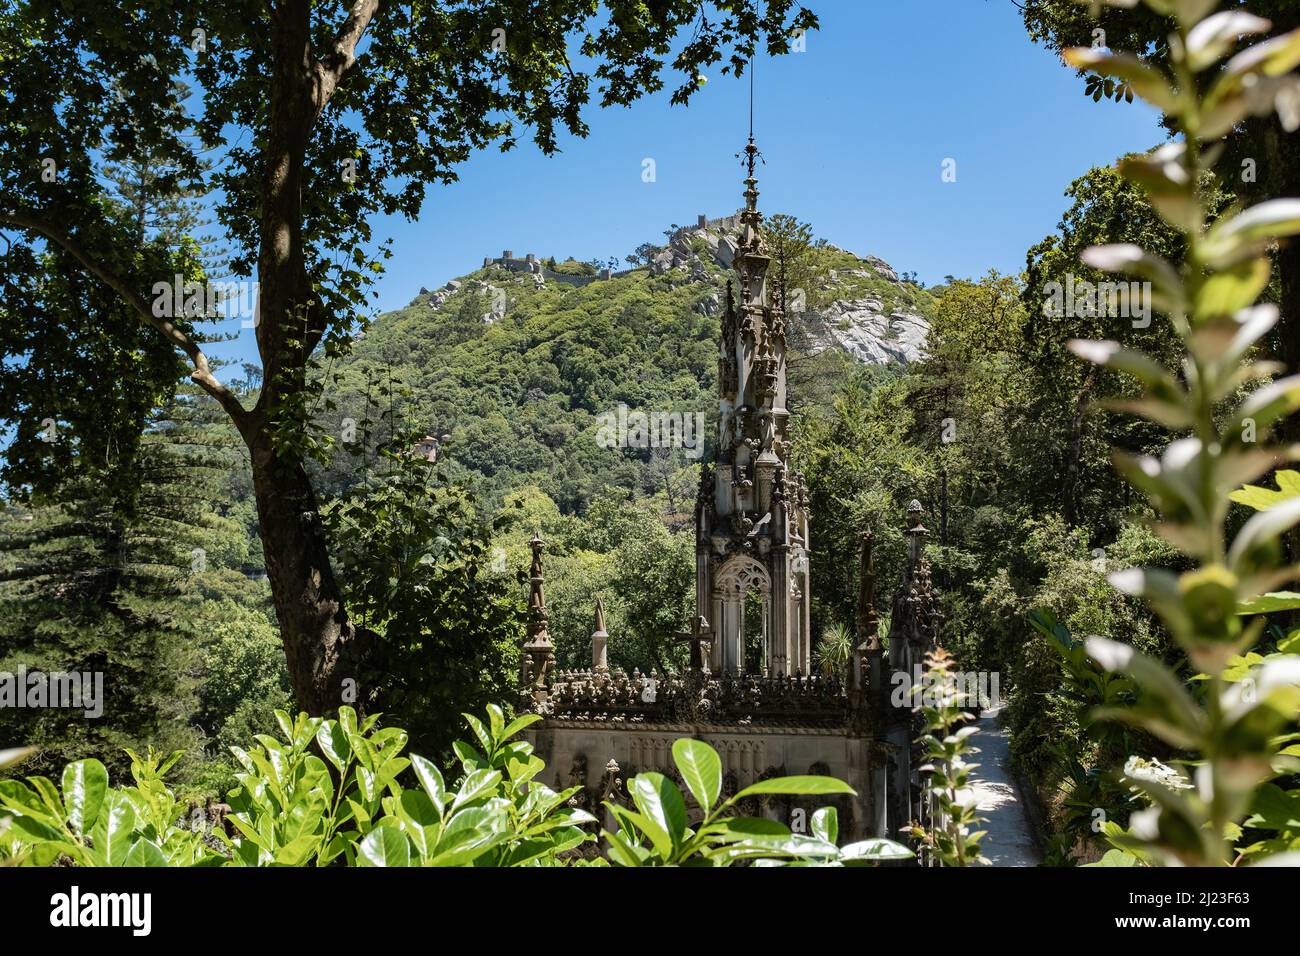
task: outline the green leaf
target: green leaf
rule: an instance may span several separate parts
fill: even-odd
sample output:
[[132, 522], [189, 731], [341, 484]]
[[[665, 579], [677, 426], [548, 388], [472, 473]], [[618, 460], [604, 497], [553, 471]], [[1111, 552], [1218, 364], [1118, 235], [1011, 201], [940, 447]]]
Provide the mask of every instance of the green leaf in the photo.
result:
[[276, 847], [273, 856], [273, 862], [280, 866], [302, 866], [307, 865], [319, 847], [321, 837], [317, 834], [311, 833], [302, 833], [280, 846]]
[[474, 771], [467, 775], [455, 797], [452, 806], [453, 810], [492, 794], [501, 782], [502, 776], [499, 771], [482, 769]]
[[840, 849], [841, 862], [858, 861], [878, 862], [911, 859], [915, 854], [905, 846], [894, 841], [883, 838], [874, 838], [849, 844]]
[[834, 807], [824, 807], [819, 809], [814, 813], [810, 823], [813, 835], [829, 843], [834, 844], [838, 842], [838, 823], [837, 812]]
[[466, 713], [462, 715], [482, 745], [485, 754], [490, 753], [493, 749], [493, 743], [492, 738], [488, 730], [480, 720], [474, 716]]
[[508, 739], [527, 727], [542, 719], [541, 715], [533, 713], [527, 713], [516, 718], [507, 725], [502, 732], [502, 739]]
[[1260, 486], [1247, 485], [1229, 495], [1233, 501], [1247, 506], [1259, 511], [1267, 510], [1291, 498], [1300, 497], [1300, 472], [1292, 470], [1280, 470], [1274, 475], [1279, 490], [1275, 490]]
[[62, 782], [68, 825], [79, 836], [84, 835], [94, 826], [103, 804], [108, 784], [107, 771], [100, 761], [92, 758], [69, 763], [64, 771]]
[[120, 793], [114, 791], [109, 793], [96, 825], [91, 834], [94, 846], [93, 853], [98, 866], [117, 867], [126, 865], [126, 859], [132, 844], [133, 831], [136, 823], [136, 813], [131, 801]]
[[1109, 849], [1099, 861], [1083, 865], [1087, 867], [1134, 867], [1139, 866], [1140, 862], [1137, 857], [1121, 849]]
[[1227, 558], [1229, 566], [1236, 570], [1244, 559], [1300, 522], [1300, 498], [1291, 498], [1265, 511], [1259, 512], [1246, 521], [1231, 543]]
[[606, 843], [606, 848], [610, 861], [617, 866], [630, 867], [639, 867], [648, 855], [647, 851], [630, 843], [624, 836], [622, 832], [611, 833], [607, 831], [603, 831]]
[[1252, 815], [1245, 822], [1246, 826], [1278, 831], [1291, 830], [1300, 831], [1300, 790], [1284, 791], [1275, 784], [1265, 783], [1256, 790], [1251, 807]]
[[836, 858], [839, 848], [819, 838], [794, 834], [787, 834], [782, 836], [760, 836], [722, 848], [721, 852], [730, 859], [773, 856]]
[[432, 762], [421, 756], [412, 754], [411, 759], [412, 765], [419, 782], [439, 813], [446, 801], [445, 785], [443, 777], [439, 769]]
[[710, 823], [702, 833], [728, 840], [747, 840], [757, 837], [786, 837], [790, 835], [790, 829], [780, 822], [762, 817], [742, 817], [723, 818]]
[[1230, 268], [1212, 275], [1206, 280], [1197, 296], [1195, 314], [1198, 322], [1203, 322], [1214, 316], [1231, 316], [1253, 304], [1268, 286], [1272, 275], [1272, 263], [1266, 256], [1246, 259]]
[[411, 863], [411, 845], [406, 835], [398, 827], [381, 825], [371, 830], [361, 842], [358, 848], [357, 865], [367, 867], [409, 867]]
[[846, 783], [835, 778], [823, 776], [795, 775], [764, 780], [743, 789], [733, 800], [737, 801], [751, 796], [762, 795], [827, 795], [844, 794], [855, 795], [855, 791]]
[[715, 749], [706, 743], [690, 738], [680, 738], [673, 743], [672, 752], [674, 761], [689, 791], [706, 814], [711, 811], [721, 792], [722, 778], [721, 760]]
[[[647, 772], [634, 776], [629, 789], [634, 802], [643, 815], [666, 833], [674, 848], [680, 844], [686, 828], [686, 809], [682, 795], [674, 783], [661, 773]], [[661, 855], [668, 855], [661, 850]]]
[[36, 790], [19, 780], [0, 780], [0, 805], [24, 815], [36, 817], [56, 827], [62, 827], [64, 815], [61, 805], [57, 805], [53, 811], [46, 804]]
[[36, 752], [36, 748], [32, 747], [22, 747], [20, 748], [0, 749], [0, 770], [15, 765], [25, 759], [32, 754]]
[[510, 838], [508, 823], [505, 815], [508, 802], [498, 797], [483, 805], [468, 808], [455, 813], [447, 823], [436, 848], [436, 855], [429, 861], [432, 866], [462, 866], [470, 864], [497, 845]]
[[499, 743], [505, 738], [503, 732], [505, 726], [504, 715], [500, 706], [493, 704], [488, 704], [486, 708], [489, 718], [489, 725], [493, 741]]
[[341, 774], [351, 758], [352, 754], [347, 731], [339, 721], [325, 721], [316, 733], [316, 740], [323, 754]]
[[1252, 72], [1271, 77], [1283, 76], [1300, 66], [1300, 30], [1296, 30], [1253, 46], [1236, 55], [1228, 62], [1226, 71], [1230, 76], [1237, 77]]
[[1284, 592], [1271, 592], [1249, 600], [1238, 602], [1237, 613], [1243, 615], [1265, 614], [1300, 608], [1300, 593], [1288, 591]]
[[1189, 31], [1186, 48], [1189, 64], [1193, 70], [1199, 71], [1216, 63], [1236, 45], [1243, 36], [1268, 32], [1271, 27], [1270, 22], [1245, 11], [1221, 11], [1199, 22]]
[[132, 845], [126, 856], [122, 865], [129, 867], [166, 867], [168, 862], [166, 856], [157, 844], [147, 839], [140, 838]]
[[67, 835], [65, 831], [51, 825], [41, 818], [25, 815], [20, 815], [13, 818], [12, 825], [14, 829], [22, 833], [30, 840], [34, 842], [47, 842], [68, 846], [67, 853], [73, 856], [76, 852], [76, 848], [67, 842]]
[[1300, 233], [1300, 199], [1289, 198], [1266, 201], [1226, 220], [1221, 220], [1209, 231], [1202, 253], [1205, 260], [1215, 267], [1227, 266], [1238, 260], [1242, 251], [1256, 245], [1290, 237]]

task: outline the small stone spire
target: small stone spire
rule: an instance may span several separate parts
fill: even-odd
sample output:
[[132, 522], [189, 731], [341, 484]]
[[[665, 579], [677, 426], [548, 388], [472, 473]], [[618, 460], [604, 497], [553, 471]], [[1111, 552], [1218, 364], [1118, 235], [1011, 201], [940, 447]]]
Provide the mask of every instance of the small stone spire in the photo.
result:
[[874, 604], [875, 594], [875, 578], [873, 554], [873, 535], [871, 531], [864, 531], [861, 535], [861, 547], [859, 577], [859, 594], [857, 614], [857, 633], [860, 649], [865, 651], [879, 650], [881, 646], [878, 630], [879, 626], [879, 618]]
[[[746, 171], [744, 196], [745, 206], [740, 215], [741, 227], [740, 250], [743, 255], [766, 258], [760, 230], [763, 217], [758, 208], [759, 193], [756, 172], [756, 165], [762, 158], [751, 133], [744, 150], [744, 156], [742, 161]], [[744, 282], [744, 269], [738, 269], [742, 274], [742, 286]]]
[[922, 524], [924, 509], [919, 500], [913, 499], [907, 507], [908, 528], [905, 532], [908, 538], [908, 567], [909, 573], [913, 570], [924, 555], [925, 539], [930, 533]]
[[549, 673], [554, 666], [555, 657], [548, 630], [549, 613], [545, 605], [543, 586], [544, 582], [542, 559], [544, 542], [536, 532], [529, 543], [533, 555], [530, 571], [530, 591], [527, 616], [527, 640], [524, 646], [524, 658], [521, 671], [521, 682], [525, 691], [531, 693], [534, 699], [539, 702], [546, 700], [548, 693]]
[[599, 674], [608, 674], [609, 670], [607, 660], [607, 646], [608, 636], [604, 619], [603, 603], [600, 594], [595, 597], [595, 628], [592, 635], [592, 669]]
[[883, 648], [879, 635], [879, 620], [875, 605], [875, 578], [873, 554], [873, 533], [865, 530], [861, 535], [861, 547], [859, 571], [859, 593], [856, 623], [856, 642], [851, 669], [850, 696], [854, 707], [862, 707], [876, 715], [883, 712], [887, 690], [885, 678]]
[[912, 500], [907, 507], [907, 561], [900, 590], [895, 597], [890, 622], [890, 663], [895, 670], [910, 671], [937, 643], [939, 626], [943, 618], [931, 581], [930, 568], [925, 553], [926, 542], [929, 532], [922, 523], [924, 508], [918, 500]]

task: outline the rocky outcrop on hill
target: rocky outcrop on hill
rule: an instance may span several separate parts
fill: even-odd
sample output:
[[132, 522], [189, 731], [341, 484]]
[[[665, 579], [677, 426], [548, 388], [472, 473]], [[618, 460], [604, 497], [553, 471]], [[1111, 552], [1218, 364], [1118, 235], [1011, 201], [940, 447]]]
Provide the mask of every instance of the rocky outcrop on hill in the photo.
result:
[[[924, 358], [930, 324], [918, 302], [934, 302], [914, 284], [903, 280], [889, 264], [874, 256], [861, 256], [824, 242], [817, 247], [830, 253], [831, 267], [822, 284], [808, 298], [812, 304], [801, 310], [804, 337], [799, 346], [814, 352], [838, 348], [864, 364], [912, 363]], [[720, 270], [730, 270], [738, 248], [741, 225], [738, 214], [713, 220], [700, 216], [695, 225], [674, 229], [666, 245], [650, 254], [641, 268], [614, 273], [605, 270], [594, 276], [563, 277], [579, 285], [646, 274], [666, 278], [673, 287], [696, 283], [711, 283], [717, 288], [697, 303], [695, 312], [710, 317], [720, 314], [723, 308]], [[540, 260], [533, 256], [517, 261], [508, 252], [504, 258], [486, 259], [482, 276], [504, 277], [507, 284], [538, 280]], [[438, 310], [461, 290], [502, 291], [481, 278], [454, 280], [432, 293], [422, 289], [417, 301]], [[500, 317], [496, 308], [483, 319], [489, 323]]]
[[864, 364], [911, 363], [925, 358], [925, 347], [930, 325], [924, 317], [907, 311], [887, 311], [878, 297], [833, 301], [829, 306], [805, 312], [806, 329], [811, 339], [811, 351], [834, 347], [840, 348]]
[[[885, 295], [861, 294], [862, 286], [895, 286], [901, 295], [905, 284], [889, 264], [874, 256], [861, 257], [837, 247], [830, 246], [847, 260], [857, 260], [857, 265], [833, 270], [819, 300], [830, 302], [804, 310], [804, 329], [810, 338], [804, 345], [814, 351], [837, 347], [865, 364], [911, 363], [923, 359], [930, 322], [917, 311], [886, 302]], [[740, 224], [738, 215], [704, 222], [675, 231], [666, 247], [652, 258], [649, 267], [652, 274], [664, 275], [678, 269], [697, 278], [705, 257], [722, 269], [730, 269], [738, 244]], [[702, 303], [699, 311], [708, 316], [721, 309], [719, 297], [714, 296]]]

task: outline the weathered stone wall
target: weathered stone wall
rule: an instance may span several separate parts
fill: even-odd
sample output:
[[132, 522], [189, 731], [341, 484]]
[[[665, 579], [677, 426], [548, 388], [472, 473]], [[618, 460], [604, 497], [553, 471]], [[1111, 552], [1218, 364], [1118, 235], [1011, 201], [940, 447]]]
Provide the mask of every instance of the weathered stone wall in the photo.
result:
[[[691, 736], [716, 748], [723, 762], [724, 794], [729, 796], [762, 778], [787, 775], [826, 774], [846, 781], [858, 795], [829, 801], [816, 798], [767, 798], [761, 805], [745, 809], [777, 820], [793, 828], [810, 818], [813, 810], [830, 802], [837, 805], [842, 840], [874, 836], [880, 814], [872, 795], [879, 791], [871, 757], [877, 748], [871, 738], [849, 736], [842, 730], [699, 724], [631, 724], [623, 722], [571, 721], [548, 719], [525, 732], [547, 766], [544, 782], [558, 790], [579, 784], [586, 788], [588, 804], [597, 814], [605, 771], [611, 759], [617, 762], [622, 784], [639, 772], [658, 771], [679, 781], [671, 754], [674, 740]], [[795, 810], [804, 811], [797, 820]]]

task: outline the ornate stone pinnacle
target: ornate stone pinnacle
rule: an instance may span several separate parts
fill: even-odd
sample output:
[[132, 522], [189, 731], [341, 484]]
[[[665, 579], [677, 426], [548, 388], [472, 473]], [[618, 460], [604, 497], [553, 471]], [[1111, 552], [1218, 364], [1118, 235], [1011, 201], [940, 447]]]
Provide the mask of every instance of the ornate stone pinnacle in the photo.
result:
[[544, 643], [549, 646], [548, 620], [549, 614], [545, 604], [542, 559], [544, 542], [536, 532], [529, 543], [533, 554], [530, 572], [530, 588], [527, 631], [530, 644]]
[[536, 532], [529, 543], [533, 553], [530, 571], [530, 591], [527, 616], [527, 635], [521, 667], [521, 683], [526, 694], [530, 692], [533, 698], [540, 705], [547, 700], [550, 671], [554, 668], [555, 658], [548, 631], [549, 614], [545, 604], [543, 585], [544, 581], [542, 562], [544, 542]]
[[608, 636], [604, 619], [603, 603], [601, 596], [597, 595], [595, 599], [595, 628], [592, 635], [592, 667], [595, 672], [605, 674], [609, 672], [607, 660], [607, 644]]
[[859, 585], [858, 617], [857, 622], [858, 628], [859, 650], [874, 651], [881, 648], [878, 631], [878, 615], [874, 605], [874, 591], [875, 579], [873, 553], [873, 533], [865, 530], [861, 535], [861, 547]]

